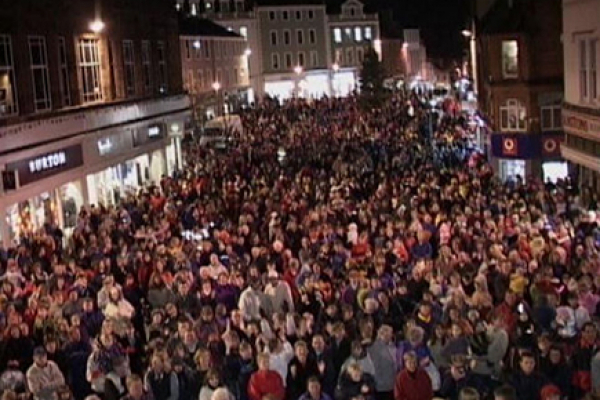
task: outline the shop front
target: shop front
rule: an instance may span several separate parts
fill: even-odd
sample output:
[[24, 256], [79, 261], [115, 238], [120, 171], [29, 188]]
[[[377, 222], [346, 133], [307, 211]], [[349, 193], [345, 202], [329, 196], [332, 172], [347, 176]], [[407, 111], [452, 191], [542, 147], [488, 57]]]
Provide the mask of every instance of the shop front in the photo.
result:
[[565, 143], [562, 144], [561, 151], [564, 158], [570, 162], [570, 169], [572, 174], [576, 176], [579, 184], [583, 186], [587, 186], [596, 191], [600, 189], [600, 111], [586, 107], [577, 106], [572, 104], [565, 103], [562, 112], [562, 121], [566, 136]]

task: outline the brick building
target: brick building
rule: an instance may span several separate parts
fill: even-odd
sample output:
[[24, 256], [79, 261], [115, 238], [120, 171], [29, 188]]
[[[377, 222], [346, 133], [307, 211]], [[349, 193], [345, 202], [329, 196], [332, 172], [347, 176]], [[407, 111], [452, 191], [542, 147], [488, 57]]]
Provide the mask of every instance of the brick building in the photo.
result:
[[128, 192], [160, 179], [164, 175], [181, 166], [180, 137], [189, 114], [189, 101], [183, 93], [176, 12], [172, 5], [162, 0], [144, 0], [144, 13], [139, 12], [140, 2], [105, 0], [96, 8], [93, 2], [70, 0], [42, 1], [34, 0], [0, 1], [0, 168], [3, 172], [3, 187], [0, 197], [0, 232], [2, 241], [6, 243], [29, 231], [40, 228], [44, 223], [56, 223], [68, 232], [75, 224], [78, 208], [91, 204], [114, 204]]
[[560, 144], [563, 139], [561, 120], [561, 107], [563, 87], [563, 59], [561, 41], [561, 0], [496, 0], [481, 20], [478, 37], [480, 94], [479, 99], [482, 109], [490, 120], [494, 131], [491, 135], [492, 161], [502, 179], [533, 176], [550, 180], [567, 174], [567, 166], [560, 156]]

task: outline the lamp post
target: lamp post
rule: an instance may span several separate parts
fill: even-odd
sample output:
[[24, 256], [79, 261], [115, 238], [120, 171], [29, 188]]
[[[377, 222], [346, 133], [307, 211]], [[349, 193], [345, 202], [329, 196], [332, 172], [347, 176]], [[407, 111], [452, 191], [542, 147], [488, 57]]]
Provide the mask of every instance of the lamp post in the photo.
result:
[[334, 97], [337, 97], [338, 91], [339, 93], [337, 86], [337, 74], [340, 68], [339, 64], [337, 62], [332, 65], [333, 77], [333, 86], [332, 84], [333, 93]]
[[461, 33], [465, 38], [469, 40], [469, 52], [471, 68], [470, 67], [472, 77], [474, 93], [476, 97], [478, 94], [478, 70], [476, 48], [476, 40], [475, 21], [476, 20], [472, 19], [471, 24], [471, 29], [464, 29]]
[[303, 71], [303, 70], [302, 66], [298, 65], [295, 68], [294, 66], [294, 71], [296, 75], [296, 85], [295, 83], [296, 89], [296, 97], [300, 97], [300, 89], [299, 85], [300, 77]]
[[217, 81], [215, 81], [212, 85], [213, 90], [215, 91], [215, 95], [217, 103], [217, 116], [221, 115], [221, 107], [219, 95], [219, 92], [221, 88], [221, 84]]
[[100, 19], [95, 19], [89, 23], [89, 28], [93, 33], [98, 34], [103, 31], [105, 27], [105, 23]]

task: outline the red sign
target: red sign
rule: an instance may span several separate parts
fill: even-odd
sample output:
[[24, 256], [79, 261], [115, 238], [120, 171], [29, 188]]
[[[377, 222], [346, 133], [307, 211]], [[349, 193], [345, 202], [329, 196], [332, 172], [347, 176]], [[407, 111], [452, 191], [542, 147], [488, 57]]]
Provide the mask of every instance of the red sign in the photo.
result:
[[556, 156], [560, 154], [560, 148], [561, 138], [556, 136], [552, 137], [544, 137], [542, 141], [542, 154], [545, 156]]

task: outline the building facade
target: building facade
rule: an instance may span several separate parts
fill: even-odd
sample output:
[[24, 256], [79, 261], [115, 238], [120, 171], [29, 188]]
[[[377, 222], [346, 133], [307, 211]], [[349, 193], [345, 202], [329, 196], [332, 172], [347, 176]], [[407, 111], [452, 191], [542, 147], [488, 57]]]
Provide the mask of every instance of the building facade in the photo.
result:
[[128, 193], [150, 183], [156, 183], [165, 175], [181, 167], [181, 139], [189, 113], [189, 100], [183, 95], [176, 12], [161, 0], [145, 1], [145, 14], [116, 0], [104, 1], [101, 15], [95, 10], [93, 2], [61, 0], [51, 3], [25, 0], [17, 2], [5, 2], [0, 10], [0, 150], [0, 167], [3, 176], [0, 198], [0, 233], [2, 242], [6, 244], [47, 223], [56, 223], [68, 233], [75, 226], [79, 209], [90, 204], [115, 204]]
[[572, 172], [577, 176], [580, 184], [590, 186], [596, 191], [600, 189], [600, 87], [597, 70], [600, 63], [600, 18], [600, 0], [563, 0], [563, 30], [565, 86], [564, 103], [562, 113], [563, 123], [566, 136], [565, 141], [561, 147], [563, 157], [571, 163]]
[[178, 9], [190, 8], [186, 12], [199, 14], [246, 38], [249, 52], [249, 62], [250, 97], [261, 97], [266, 94], [283, 99], [294, 96], [317, 97], [324, 95], [345, 95], [356, 87], [360, 60], [367, 46], [373, 46], [381, 54], [381, 43], [378, 16], [364, 11], [362, 3], [357, 0], [349, 0], [333, 4], [319, 0], [258, 0], [252, 1], [230, 0], [178, 0]]
[[249, 85], [249, 52], [245, 38], [209, 20], [195, 17], [187, 17], [180, 20], [180, 43], [184, 88], [189, 93], [192, 104], [192, 108], [200, 120], [204, 118], [210, 119], [216, 116], [235, 112], [243, 105], [247, 105], [249, 101], [248, 93]]
[[505, 179], [534, 177], [553, 180], [567, 175], [567, 164], [560, 158], [560, 144], [564, 138], [561, 121], [561, 109], [563, 85], [563, 60], [561, 42], [561, 0], [546, 0], [542, 2], [531, 0], [497, 0], [482, 19], [477, 39], [479, 51], [479, 101], [482, 109], [490, 121], [494, 131], [491, 135], [491, 160], [501, 178]]

